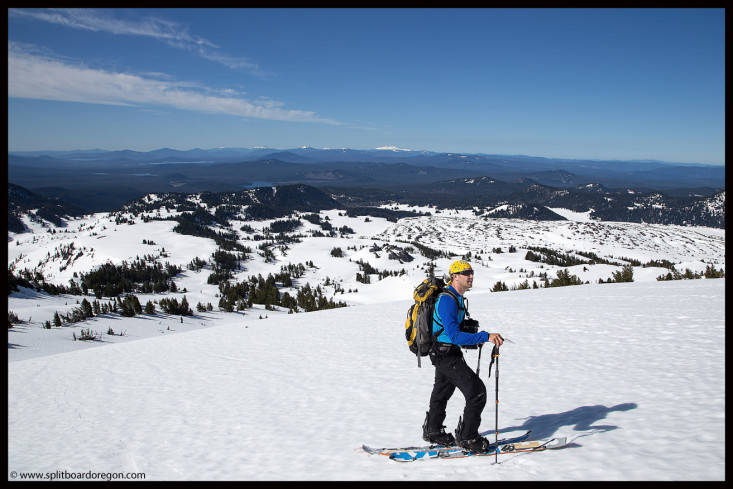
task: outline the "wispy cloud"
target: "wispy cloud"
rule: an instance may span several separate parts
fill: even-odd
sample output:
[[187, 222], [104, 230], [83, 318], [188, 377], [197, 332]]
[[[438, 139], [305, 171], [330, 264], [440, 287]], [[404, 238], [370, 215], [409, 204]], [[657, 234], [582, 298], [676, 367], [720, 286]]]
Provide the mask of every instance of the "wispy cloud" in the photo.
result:
[[215, 91], [189, 83], [158, 79], [150, 75], [144, 76], [93, 69], [82, 65], [40, 54], [31, 46], [10, 42], [8, 46], [8, 97], [115, 105], [137, 106], [150, 108], [164, 106], [196, 112], [218, 113], [253, 118], [285, 121], [341, 124], [335, 121], [319, 117], [312, 111], [293, 110], [285, 109], [282, 103], [267, 98], [251, 101], [232, 91]]
[[244, 57], [231, 56], [221, 51], [220, 47], [208, 40], [192, 34], [184, 26], [169, 20], [152, 17], [145, 17], [133, 21], [116, 18], [111, 15], [111, 11], [92, 9], [8, 9], [8, 17], [30, 19], [64, 26], [69, 28], [97, 32], [105, 32], [120, 35], [127, 35], [153, 38], [165, 43], [174, 48], [185, 50], [203, 58], [234, 69], [242, 69], [259, 76], [263, 76], [269, 74], [255, 63]]

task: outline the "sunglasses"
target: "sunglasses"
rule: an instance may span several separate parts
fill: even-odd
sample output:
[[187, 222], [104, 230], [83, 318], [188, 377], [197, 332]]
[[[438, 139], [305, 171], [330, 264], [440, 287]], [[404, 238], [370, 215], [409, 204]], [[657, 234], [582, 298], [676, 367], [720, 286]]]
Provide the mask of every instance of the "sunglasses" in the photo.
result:
[[463, 270], [465, 271], [458, 272], [455, 274], [460, 275], [469, 276], [474, 275], [474, 271], [472, 270]]

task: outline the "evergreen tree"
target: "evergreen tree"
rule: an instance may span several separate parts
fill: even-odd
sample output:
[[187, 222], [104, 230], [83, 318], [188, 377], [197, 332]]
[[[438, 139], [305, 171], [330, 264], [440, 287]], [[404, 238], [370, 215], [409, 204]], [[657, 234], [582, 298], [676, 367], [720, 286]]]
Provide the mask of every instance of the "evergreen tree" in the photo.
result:
[[546, 287], [557, 287], [575, 285], [581, 285], [583, 282], [576, 276], [570, 274], [568, 269], [564, 269], [557, 272], [557, 279], [553, 279], [552, 281], [546, 283]]
[[497, 281], [491, 290], [491, 292], [505, 291], [509, 290], [505, 282]]
[[85, 318], [89, 318], [94, 316], [93, 310], [91, 305], [88, 300], [84, 298], [81, 303], [81, 309], [83, 314]]
[[[125, 317], [134, 317], [136, 313], [135, 301], [138, 299], [135, 296], [128, 294], [120, 304], [120, 314]], [[137, 305], [139, 306], [139, 301], [137, 301]]]
[[707, 265], [704, 274], [705, 278], [722, 278], [726, 275], [723, 269], [717, 271], [714, 265]]
[[612, 273], [613, 281], [616, 282], [633, 282], [633, 268], [630, 264], [622, 267], [622, 271], [616, 271]]
[[189, 304], [185, 295], [183, 296], [180, 306], [180, 311], [181, 315], [193, 315], [193, 312], [189, 305]]
[[135, 314], [140, 314], [144, 311], [143, 310], [142, 306], [137, 296], [135, 295], [130, 295], [130, 300], [132, 304], [133, 310]]

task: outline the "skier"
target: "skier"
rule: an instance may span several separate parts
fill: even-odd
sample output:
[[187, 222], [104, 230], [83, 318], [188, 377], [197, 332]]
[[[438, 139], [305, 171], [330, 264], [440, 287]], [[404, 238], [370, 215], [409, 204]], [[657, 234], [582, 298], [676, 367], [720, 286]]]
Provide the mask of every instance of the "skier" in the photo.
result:
[[[466, 314], [466, 309], [463, 294], [473, 286], [474, 271], [468, 261], [458, 260], [451, 264], [449, 269], [450, 279], [445, 291], [438, 297], [433, 318], [433, 333], [437, 335], [435, 348], [430, 353], [431, 361], [435, 368], [435, 378], [428, 411], [423, 426], [423, 439], [428, 442], [447, 446], [455, 444], [469, 451], [487, 452], [490, 442], [485, 438], [480, 436], [478, 430], [481, 420], [481, 414], [487, 400], [485, 384], [465, 361], [460, 345], [482, 345], [488, 341], [499, 347], [504, 341], [499, 333], [488, 333], [484, 331], [470, 333], [461, 330], [460, 326]], [[446, 405], [457, 387], [462, 393], [466, 402], [462, 418], [459, 422], [455, 437], [450, 433], [445, 432], [443, 422], [446, 416]]]

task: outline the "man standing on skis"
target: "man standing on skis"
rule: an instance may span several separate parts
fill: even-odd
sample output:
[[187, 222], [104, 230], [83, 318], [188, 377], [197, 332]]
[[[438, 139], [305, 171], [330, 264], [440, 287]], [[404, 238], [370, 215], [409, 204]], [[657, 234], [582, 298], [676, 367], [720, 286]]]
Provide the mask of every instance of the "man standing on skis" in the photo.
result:
[[[435, 367], [435, 380], [428, 411], [423, 426], [423, 439], [428, 442], [447, 446], [455, 444], [469, 451], [488, 451], [489, 441], [479, 435], [478, 429], [481, 421], [481, 414], [486, 403], [486, 388], [483, 382], [465, 361], [460, 346], [473, 345], [482, 345], [488, 341], [499, 347], [504, 342], [500, 334], [482, 331], [475, 333], [461, 332], [460, 325], [467, 314], [463, 294], [473, 286], [474, 273], [470, 264], [462, 259], [451, 264], [449, 269], [450, 279], [447, 287], [438, 297], [433, 318], [433, 334], [437, 335], [435, 348], [430, 353], [431, 362]], [[456, 430], [456, 437], [445, 432], [443, 423], [446, 416], [446, 405], [457, 387], [462, 393], [466, 402], [463, 414]]]

